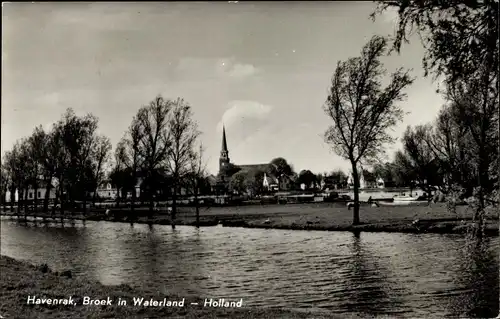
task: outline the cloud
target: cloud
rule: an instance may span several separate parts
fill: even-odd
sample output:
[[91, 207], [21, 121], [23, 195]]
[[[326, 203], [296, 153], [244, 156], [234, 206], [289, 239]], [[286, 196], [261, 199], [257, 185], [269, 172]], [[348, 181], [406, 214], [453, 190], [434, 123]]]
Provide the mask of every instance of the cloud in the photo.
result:
[[238, 78], [242, 78], [254, 75], [258, 72], [258, 69], [253, 66], [254, 65], [248, 64], [235, 64], [233, 65], [232, 65], [230, 70], [227, 72], [230, 77]]
[[258, 73], [260, 70], [256, 67], [250, 64], [239, 63], [233, 58], [202, 58], [184, 57], [178, 63], [176, 69], [177, 73], [183, 78], [192, 79], [236, 79], [234, 78], [241, 79], [250, 77]]
[[229, 107], [223, 115], [221, 120], [217, 125], [217, 131], [220, 135], [222, 131], [222, 124], [225, 126], [229, 144], [231, 142], [240, 145], [246, 140], [263, 129], [270, 121], [270, 114], [274, 108], [272, 106], [266, 105], [253, 101], [233, 101], [229, 103]]
[[102, 31], [117, 31], [121, 30], [125, 31], [133, 29], [136, 23], [133, 23], [133, 19], [136, 15], [136, 12], [130, 12], [117, 10], [116, 6], [112, 4], [98, 3], [100, 4], [88, 4], [82, 3], [77, 6], [73, 5], [63, 6], [65, 5], [53, 6], [45, 5], [44, 9], [50, 11], [51, 17], [51, 22], [61, 26], [72, 27], [70, 26], [93, 30]]

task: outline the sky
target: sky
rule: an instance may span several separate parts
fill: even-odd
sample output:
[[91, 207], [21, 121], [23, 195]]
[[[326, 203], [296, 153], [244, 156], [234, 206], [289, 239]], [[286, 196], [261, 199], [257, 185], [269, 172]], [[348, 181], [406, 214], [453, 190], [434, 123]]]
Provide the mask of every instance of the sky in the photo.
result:
[[[285, 157], [297, 172], [307, 168], [317, 173], [339, 169], [348, 170], [348, 162], [337, 156], [324, 141], [323, 135], [331, 122], [322, 109], [337, 61], [359, 56], [362, 46], [374, 35], [391, 35], [395, 31], [396, 15], [388, 13], [374, 22], [368, 17], [376, 5], [370, 2], [313, 2], [199, 3], [165, 2], [143, 3], [4, 3], [2, 10], [2, 40], [1, 153], [9, 150], [17, 139], [30, 135], [35, 126], [42, 125], [48, 130], [70, 106], [79, 115], [91, 113], [99, 117], [99, 132], [109, 137], [114, 147], [124, 134], [137, 110], [160, 94], [166, 98], [183, 98], [191, 105], [200, 130], [208, 171], [217, 174], [223, 122], [226, 127], [230, 161], [237, 164], [266, 163], [276, 157]], [[417, 37], [400, 54], [384, 57], [382, 61], [389, 72], [401, 66], [413, 69], [412, 75], [418, 78], [407, 91], [408, 99], [400, 104], [407, 114], [402, 123], [391, 133], [399, 138], [407, 125], [424, 124], [434, 120], [444, 101], [436, 92], [437, 85], [429, 78], [424, 78], [421, 63], [424, 51]], [[398, 142], [388, 148], [389, 155], [401, 146]]]

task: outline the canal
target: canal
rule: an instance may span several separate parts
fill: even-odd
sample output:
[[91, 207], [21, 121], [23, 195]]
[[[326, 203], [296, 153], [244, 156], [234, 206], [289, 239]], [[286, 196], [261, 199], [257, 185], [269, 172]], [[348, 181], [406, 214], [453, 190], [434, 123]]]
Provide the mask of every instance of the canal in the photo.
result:
[[173, 230], [168, 226], [129, 225], [124, 223], [96, 222], [78, 223], [74, 226], [22, 224], [9, 220], [1, 220], [1, 254], [38, 264], [46, 263], [55, 270], [71, 269], [75, 273], [84, 275], [106, 284], [126, 284], [149, 291], [158, 291], [187, 297], [194, 296], [205, 298], [243, 298], [245, 305], [256, 307], [323, 308], [336, 313], [409, 317], [477, 316], [484, 317], [496, 316], [499, 311], [499, 237], [488, 238], [487, 249], [472, 248], [465, 244], [464, 236], [450, 235], [383, 233], [361, 233], [358, 237], [348, 232], [294, 231], [215, 227], [197, 228], [180, 226]]

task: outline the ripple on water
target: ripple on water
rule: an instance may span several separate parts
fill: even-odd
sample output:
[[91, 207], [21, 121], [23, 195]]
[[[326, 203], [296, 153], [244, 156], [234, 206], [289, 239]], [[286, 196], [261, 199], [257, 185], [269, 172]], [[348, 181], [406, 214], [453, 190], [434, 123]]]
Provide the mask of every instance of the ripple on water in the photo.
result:
[[[485, 272], [498, 272], [498, 238], [493, 239], [493, 258], [484, 258], [474, 264], [463, 251], [463, 240], [458, 236], [364, 233], [358, 238], [349, 233], [268, 230], [215, 227], [199, 229], [179, 226], [174, 232], [169, 226], [134, 225], [132, 229], [129, 224], [87, 222], [85, 226], [63, 227], [22, 226], [1, 220], [1, 246], [2, 254], [39, 263], [48, 262], [61, 269], [71, 268], [109, 284], [125, 283], [141, 288], [146, 282], [149, 289], [211, 297], [244, 298], [246, 304], [253, 306], [306, 308], [317, 307], [326, 308], [333, 312], [356, 314], [419, 317], [451, 316], [468, 313], [470, 309], [484, 307], [477, 296], [484, 296], [484, 291], [498, 291], [498, 286], [490, 287], [487, 282], [496, 279], [486, 276]], [[498, 298], [487, 300], [489, 309], [498, 309]]]

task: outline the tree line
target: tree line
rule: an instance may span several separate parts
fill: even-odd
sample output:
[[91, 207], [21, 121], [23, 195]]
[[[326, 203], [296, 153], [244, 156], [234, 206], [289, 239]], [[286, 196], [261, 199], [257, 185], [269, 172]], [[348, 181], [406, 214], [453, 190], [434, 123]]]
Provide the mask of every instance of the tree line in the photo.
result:
[[[39, 201], [43, 201], [42, 211], [47, 214], [49, 207], [51, 190], [55, 191], [56, 196], [51, 208], [53, 214], [58, 206], [63, 214], [68, 208], [72, 214], [78, 206], [85, 214], [88, 203], [97, 201], [97, 190], [108, 176], [120, 191], [118, 197], [125, 201], [128, 193], [132, 195], [130, 218], [135, 219], [136, 187], [140, 182], [141, 197], [146, 199], [149, 205], [149, 215], [151, 216], [159, 191], [164, 189], [166, 179], [173, 199], [172, 212], [172, 220], [175, 220], [177, 195], [181, 186], [196, 197], [206, 180], [206, 173], [202, 146], [199, 142], [200, 131], [194, 119], [191, 106], [182, 99], [165, 99], [160, 95], [138, 110], [126, 132], [117, 145], [113, 154], [110, 139], [99, 133], [99, 120], [93, 115], [77, 116], [72, 109], [67, 109], [60, 119], [46, 132], [41, 125], [36, 127], [31, 135], [16, 142], [12, 149], [6, 152], [2, 160], [2, 200], [9, 189], [11, 196], [10, 202], [13, 206], [15, 192], [18, 191], [18, 215], [22, 210], [27, 211], [31, 202], [35, 211], [39, 210]], [[41, 187], [46, 190], [43, 199], [38, 197], [38, 191]], [[34, 191], [34, 200], [29, 200], [27, 194], [30, 189]]]

